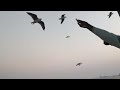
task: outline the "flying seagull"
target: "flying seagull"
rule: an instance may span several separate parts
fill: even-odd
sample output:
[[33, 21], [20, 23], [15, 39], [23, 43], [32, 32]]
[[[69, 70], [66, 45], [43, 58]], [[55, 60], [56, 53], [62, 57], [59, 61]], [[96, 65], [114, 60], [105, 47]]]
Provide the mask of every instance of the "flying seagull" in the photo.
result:
[[119, 15], [120, 17], [120, 11], [117, 11]]
[[64, 13], [62, 16], [61, 14], [61, 18], [58, 19], [61, 20], [61, 24], [62, 24], [66, 17]]
[[79, 63], [75, 65], [78, 66], [79, 64], [79, 66], [83, 63]]
[[26, 13], [32, 17], [34, 21], [30, 23], [32, 24], [39, 23], [44, 31], [45, 29], [45, 25], [41, 18], [38, 18], [37, 15], [29, 12]]
[[71, 36], [66, 36], [66, 38], [69, 38]]
[[108, 16], [109, 16], [109, 19], [111, 17], [113, 13], [111, 11]]

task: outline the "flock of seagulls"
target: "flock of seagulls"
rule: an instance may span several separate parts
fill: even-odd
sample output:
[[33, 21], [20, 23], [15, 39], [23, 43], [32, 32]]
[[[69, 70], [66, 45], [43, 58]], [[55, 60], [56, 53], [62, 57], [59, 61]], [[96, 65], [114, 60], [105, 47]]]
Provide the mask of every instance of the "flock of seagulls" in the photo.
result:
[[[35, 14], [28, 12], [26, 12], [27, 14], [31, 16], [34, 21], [30, 23], [32, 24], [39, 23], [41, 26], [44, 31], [45, 29], [45, 24], [42, 20], [42, 18], [37, 18], [39, 17]], [[61, 18], [58, 19], [61, 20], [61, 25], [63, 23], [66, 17], [64, 13], [62, 16], [61, 14]]]
[[[33, 20], [34, 21], [30, 23], [32, 24], [39, 23], [41, 26], [44, 31], [45, 29], [45, 24], [42, 20], [42, 18], [37, 18], [39, 17], [35, 14], [29, 12], [25, 12], [32, 17]], [[58, 19], [61, 20], [61, 25], [64, 21], [66, 17], [67, 18], [65, 15], [67, 14], [62, 14], [60, 18]], [[108, 15], [109, 19], [113, 14], [113, 12], [110, 12]], [[76, 66], [79, 66], [83, 63], [77, 63]], [[117, 11], [119, 15], [120, 17], [120, 11]], [[66, 38], [69, 38], [71, 36], [66, 36]], [[78, 21], [77, 18], [76, 21]]]
[[[42, 20], [42, 18], [37, 18], [39, 17], [35, 14], [28, 12], [26, 13], [31, 16], [34, 21], [30, 23], [32, 24], [39, 23], [41, 26], [44, 31], [45, 29], [45, 24]], [[67, 14], [62, 14], [60, 18], [58, 19], [61, 20], [61, 25], [64, 21], [66, 17], [67, 18], [65, 15]], [[110, 12], [108, 15], [109, 19], [113, 14], [113, 12]], [[119, 15], [120, 17], [120, 11], [117, 11]], [[65, 38], [69, 38], [71, 36], [68, 36]]]
[[[32, 24], [39, 23], [41, 26], [44, 31], [45, 29], [45, 25], [43, 21], [42, 22], [42, 18], [37, 18], [39, 17], [35, 14], [29, 12], [25, 12], [32, 17], [33, 21], [33, 22], [30, 23]], [[58, 19], [61, 20], [61, 25], [63, 23], [66, 17], [64, 13], [62, 16], [61, 14], [61, 18]], [[78, 66], [79, 66], [83, 63], [79, 63], [77, 64], [75, 65]], [[66, 38], [69, 38], [71, 36], [66, 36]]]

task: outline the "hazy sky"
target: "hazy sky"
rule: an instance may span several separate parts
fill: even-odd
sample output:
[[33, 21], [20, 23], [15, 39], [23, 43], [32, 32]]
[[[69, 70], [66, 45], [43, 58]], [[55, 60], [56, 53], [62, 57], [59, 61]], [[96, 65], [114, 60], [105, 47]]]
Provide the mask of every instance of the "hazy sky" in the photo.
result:
[[[63, 79], [80, 79], [95, 78], [100, 76], [109, 75], [114, 75], [120, 73], [120, 49], [117, 48], [112, 46], [105, 46], [100, 38], [95, 35], [88, 30], [83, 28], [80, 28], [77, 23], [75, 19], [77, 18], [83, 20], [84, 20], [95, 26], [99, 28], [101, 28], [113, 33], [120, 35], [120, 19], [117, 12], [113, 11], [114, 14], [112, 15], [110, 19], [109, 19], [107, 15], [108, 15], [110, 11], [28, 11], [30, 12], [37, 14], [39, 18], [43, 18], [42, 19], [45, 23], [46, 29], [47, 30], [43, 31], [40, 25], [36, 24], [32, 25], [31, 22], [33, 21], [31, 17], [25, 13], [28, 12], [26, 11], [0, 11], [0, 78], [23, 78], [28, 79], [26, 78], [35, 79], [52, 79], [50, 78], [56, 79], [54, 78]], [[67, 18], [66, 19], [61, 26], [60, 21], [59, 19], [63, 13], [65, 13]], [[76, 67], [76, 64], [80, 62], [84, 63], [80, 66]], [[69, 38], [64, 38], [67, 36], [72, 36]]]

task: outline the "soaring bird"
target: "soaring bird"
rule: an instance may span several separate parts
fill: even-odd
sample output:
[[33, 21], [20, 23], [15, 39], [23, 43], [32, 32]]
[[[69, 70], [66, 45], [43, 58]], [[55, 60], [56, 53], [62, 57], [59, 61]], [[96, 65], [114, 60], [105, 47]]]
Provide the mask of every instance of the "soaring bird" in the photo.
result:
[[66, 38], [69, 38], [71, 36], [66, 36]]
[[119, 15], [120, 17], [120, 11], [117, 11]]
[[75, 65], [78, 66], [79, 64], [79, 66], [83, 63], [79, 63]]
[[44, 31], [45, 29], [45, 25], [41, 18], [38, 18], [37, 15], [29, 12], [26, 13], [32, 17], [34, 21], [30, 23], [32, 24], [39, 23]]
[[61, 14], [61, 18], [58, 19], [61, 20], [61, 24], [62, 24], [66, 17], [64, 13], [62, 16]]
[[108, 16], [109, 16], [109, 19], [111, 17], [113, 13], [111, 11]]

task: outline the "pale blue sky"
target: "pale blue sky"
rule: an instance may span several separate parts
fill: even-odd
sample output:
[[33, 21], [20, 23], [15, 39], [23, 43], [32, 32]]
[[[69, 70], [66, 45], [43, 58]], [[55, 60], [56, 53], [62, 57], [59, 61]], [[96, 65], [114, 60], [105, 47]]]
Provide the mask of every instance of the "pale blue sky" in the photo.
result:
[[[110, 19], [109, 19], [107, 15], [108, 15], [110, 11], [28, 11], [38, 15], [38, 17], [42, 18], [45, 23], [46, 29], [47, 30], [43, 31], [40, 25], [36, 24], [32, 25], [31, 22], [33, 21], [31, 17], [26, 14], [27, 11], [0, 11], [0, 67], [0, 78], [56, 78], [71, 78], [71, 79], [75, 78], [79, 79], [84, 78], [93, 78], [98, 77], [102, 75], [112, 75], [120, 73], [120, 49], [117, 48], [112, 46], [106, 46], [104, 45], [102, 40], [92, 33], [86, 29], [82, 28], [79, 27], [75, 19], [77, 18], [83, 20], [84, 20], [95, 26], [106, 30], [113, 33], [120, 35], [120, 19], [117, 12], [113, 11], [114, 14], [112, 15]], [[60, 21], [60, 19], [59, 21], [60, 16], [65, 13], [67, 18], [66, 19], [61, 26]], [[74, 66], [80, 62], [84, 63], [79, 67]], [[71, 37], [67, 39], [64, 37], [68, 36], [69, 34]]]

